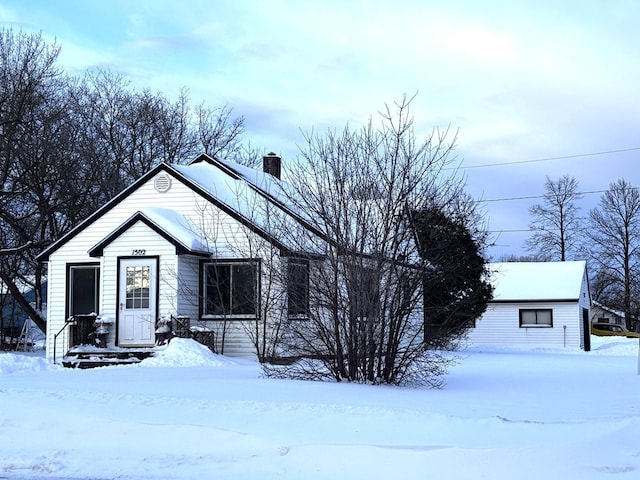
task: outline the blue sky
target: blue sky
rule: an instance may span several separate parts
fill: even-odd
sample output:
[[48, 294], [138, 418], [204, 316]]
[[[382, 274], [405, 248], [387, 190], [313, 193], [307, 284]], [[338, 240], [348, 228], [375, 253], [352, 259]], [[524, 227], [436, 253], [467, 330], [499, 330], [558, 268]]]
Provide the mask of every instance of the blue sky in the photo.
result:
[[[419, 134], [426, 134], [434, 127], [459, 129], [457, 153], [472, 196], [489, 200], [542, 195], [546, 176], [556, 179], [565, 174], [577, 177], [582, 191], [601, 191], [620, 178], [640, 186], [638, 119], [640, 115], [640, 97], [638, 93], [640, 34], [637, 29], [640, 1], [398, 1], [266, 1], [148, 0], [128, 1], [0, 0], [0, 26], [42, 33], [47, 40], [56, 39], [62, 48], [60, 63], [69, 74], [98, 66], [122, 73], [138, 87], [161, 91], [170, 97], [187, 86], [194, 104], [203, 101], [212, 106], [227, 104], [246, 119], [247, 136], [253, 146], [279, 152], [286, 161], [295, 161], [297, 144], [303, 143], [302, 131], [361, 124], [404, 94], [419, 93], [411, 106]], [[496, 258], [505, 253], [521, 254], [527, 234], [508, 231], [526, 229], [530, 220], [527, 208], [540, 199], [486, 202], [489, 230], [501, 232], [491, 253]], [[600, 194], [587, 194], [581, 203], [584, 214], [597, 203]]]

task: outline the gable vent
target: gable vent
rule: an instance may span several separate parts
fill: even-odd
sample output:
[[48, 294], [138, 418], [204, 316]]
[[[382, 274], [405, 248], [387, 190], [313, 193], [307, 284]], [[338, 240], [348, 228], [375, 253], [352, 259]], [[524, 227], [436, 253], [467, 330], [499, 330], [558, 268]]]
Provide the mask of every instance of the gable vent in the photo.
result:
[[158, 192], [163, 193], [168, 191], [171, 187], [171, 177], [165, 173], [161, 173], [155, 177], [154, 182], [154, 187]]

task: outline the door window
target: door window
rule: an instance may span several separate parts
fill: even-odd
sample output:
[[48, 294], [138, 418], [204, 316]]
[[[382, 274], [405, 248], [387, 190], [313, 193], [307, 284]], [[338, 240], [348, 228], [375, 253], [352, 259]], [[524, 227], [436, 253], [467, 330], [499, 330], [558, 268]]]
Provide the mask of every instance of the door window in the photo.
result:
[[126, 309], [148, 309], [150, 305], [150, 267], [147, 265], [139, 265], [135, 266], [126, 266]]

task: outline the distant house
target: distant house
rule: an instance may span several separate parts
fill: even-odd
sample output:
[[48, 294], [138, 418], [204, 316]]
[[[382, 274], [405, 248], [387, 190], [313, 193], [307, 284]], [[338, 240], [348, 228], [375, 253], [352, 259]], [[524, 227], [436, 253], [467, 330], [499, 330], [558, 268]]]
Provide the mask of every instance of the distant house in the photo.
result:
[[595, 300], [592, 304], [590, 316], [591, 316], [591, 322], [609, 323], [621, 325], [625, 325], [624, 314], [623, 312], [606, 306], [596, 301]]
[[[5, 336], [9, 338], [17, 338], [23, 328], [25, 322], [28, 318], [28, 315], [8, 291], [5, 285], [0, 280], [0, 337]], [[35, 302], [35, 292], [32, 286], [19, 284], [26, 300], [31, 303]], [[42, 282], [41, 291], [41, 298], [46, 305], [46, 280]]]
[[573, 262], [522, 262], [494, 263], [489, 266], [492, 273], [492, 283], [494, 287], [494, 297], [483, 316], [475, 322], [475, 327], [470, 329], [468, 339], [471, 344], [501, 346], [526, 346], [581, 349], [590, 351], [589, 311], [591, 302], [585, 261]]

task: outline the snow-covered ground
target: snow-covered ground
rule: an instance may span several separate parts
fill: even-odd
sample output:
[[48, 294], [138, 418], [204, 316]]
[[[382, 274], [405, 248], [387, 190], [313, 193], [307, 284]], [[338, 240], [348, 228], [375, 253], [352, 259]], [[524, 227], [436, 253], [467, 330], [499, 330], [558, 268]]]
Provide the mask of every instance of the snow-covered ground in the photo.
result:
[[175, 339], [160, 356], [137, 365], [85, 370], [63, 369], [45, 362], [41, 354], [0, 353], [0, 479], [337, 479], [575, 480], [640, 478], [640, 378], [637, 374], [638, 340], [594, 338], [593, 352], [524, 350], [470, 349], [448, 375], [446, 388], [439, 390], [263, 379], [256, 364], [217, 356], [190, 340]]

